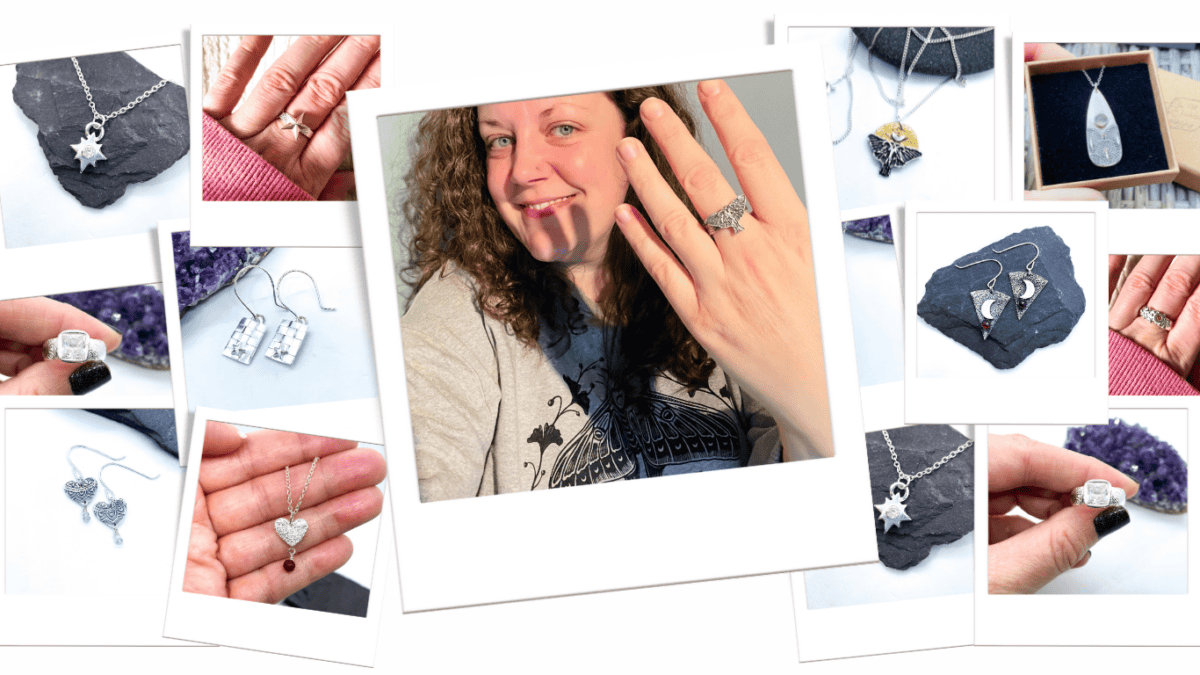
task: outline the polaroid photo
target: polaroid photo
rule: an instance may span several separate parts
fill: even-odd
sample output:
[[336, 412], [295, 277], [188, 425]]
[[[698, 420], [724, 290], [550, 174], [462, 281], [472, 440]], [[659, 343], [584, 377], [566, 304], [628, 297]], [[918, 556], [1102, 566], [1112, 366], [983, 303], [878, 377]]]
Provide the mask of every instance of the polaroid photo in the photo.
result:
[[[193, 25], [191, 32], [191, 85], [197, 94], [192, 102], [192, 170], [190, 215], [195, 244], [203, 246], [359, 247], [361, 240], [355, 186], [355, 160], [340, 128], [349, 124], [343, 96], [347, 88], [393, 87], [396, 83], [392, 26], [376, 22], [357, 22], [341, 25], [311, 21], [306, 24], [288, 23], [283, 33], [279, 24], [237, 22]], [[297, 91], [285, 107], [264, 97], [264, 82]], [[241, 94], [231, 91], [223, 97], [213, 88], [224, 73], [240, 74]], [[257, 62], [238, 46], [241, 40], [263, 35], [263, 42], [250, 47], [258, 57]], [[288, 51], [292, 45], [319, 40], [315, 53]]]
[[[582, 68], [551, 77], [455, 80], [453, 86], [409, 87], [402, 96], [363, 91], [350, 94], [362, 213], [372, 323], [380, 380], [385, 429], [393, 444], [392, 480], [399, 491], [394, 500], [405, 611], [409, 612], [873, 561], [876, 556], [865, 511], [840, 508], [867, 500], [862, 429], [849, 318], [843, 309], [849, 305], [828, 143], [825, 108], [811, 105], [821, 87], [817, 50], [767, 48], [660, 61], [651, 59], [624, 67]], [[418, 452], [411, 443], [414, 426], [480, 412], [469, 408], [427, 416], [410, 408], [409, 389], [421, 368], [438, 368], [444, 362], [431, 358], [407, 369], [399, 328], [409, 286], [397, 274], [406, 264], [407, 224], [389, 217], [404, 176], [416, 124], [427, 111], [586, 92], [611, 92], [625, 87], [685, 83], [682, 92], [693, 92], [700, 78], [723, 78], [760, 126], [808, 210], [817, 288], [822, 351], [833, 436], [833, 457], [732, 471], [696, 472], [660, 480], [617, 480], [606, 486], [541, 492], [543, 487], [576, 484], [593, 475], [603, 478], [678, 469], [653, 464], [662, 451], [652, 438], [628, 451], [615, 440], [636, 412], [606, 399], [610, 387], [581, 361], [545, 384], [563, 393], [530, 391], [530, 419], [519, 418], [480, 441], [476, 459], [517, 437], [513, 455], [533, 455], [506, 464], [498, 473], [487, 467], [461, 483], [463, 496], [508, 491], [521, 493], [422, 503], [432, 484], [418, 485]], [[711, 384], [686, 403], [655, 390], [652, 397], [669, 434], [675, 416], [714, 406]], [[772, 535], [772, 527], [753, 513], [801, 513], [818, 508], [823, 516], [803, 526], [805, 541]], [[669, 527], [635, 525], [659, 518], [663, 504], [701, 504], [716, 517], [673, 517]], [[516, 373], [542, 373], [550, 362], [533, 350], [522, 350], [531, 360]], [[700, 433], [715, 435], [731, 418], [709, 413]], [[546, 130], [557, 138], [588, 126], [576, 120]], [[424, 461], [423, 476], [455, 468], [431, 456]], [[639, 558], [660, 561], [653, 567], [620, 564], [634, 550]], [[725, 159], [708, 129], [708, 156]], [[533, 202], [528, 208], [547, 216], [558, 207]], [[481, 546], [492, 552], [486, 567], [474, 563]], [[554, 100], [550, 107], [579, 108], [588, 102]], [[595, 535], [627, 522], [616, 538]], [[605, 95], [596, 106], [603, 111], [615, 100]], [[706, 119], [695, 102], [691, 104], [698, 123]], [[447, 305], [447, 321], [461, 316]], [[530, 536], [530, 527], [553, 537]], [[460, 119], [456, 110], [438, 117]], [[546, 81], [567, 83], [555, 90]], [[418, 346], [420, 333], [408, 333]]]
[[[925, 25], [906, 11], [903, 24], [872, 16], [873, 28], [852, 28], [863, 21], [862, 13], [848, 12], [812, 16], [809, 12], [776, 14], [773, 25], [774, 45], [819, 44], [824, 61], [824, 73], [840, 205], [843, 210], [904, 200], [992, 200], [1008, 193], [1008, 140], [1006, 100], [1008, 89], [1006, 62], [1007, 17], [986, 14], [954, 17], [950, 28], [904, 28]], [[937, 26], [945, 26], [946, 16], [938, 16]], [[893, 103], [898, 97], [905, 102], [898, 110]], [[968, 86], [951, 86], [957, 78]]]
[[0, 299], [66, 292], [82, 287], [97, 288], [160, 282], [161, 278], [152, 251], [157, 220], [187, 215], [188, 166], [184, 156], [189, 152], [182, 31], [118, 32], [87, 36], [65, 34], [36, 45], [14, 43], [0, 49], [0, 88], [9, 93], [0, 106], [0, 137], [9, 159], [0, 172]]
[[[337, 419], [314, 417], [309, 406], [260, 410], [223, 411], [201, 407], [196, 411], [178, 526], [163, 635], [167, 637], [369, 667], [374, 665], [387, 572], [394, 551], [385, 490], [386, 465], [377, 399], [343, 405]], [[322, 635], [320, 640], [295, 640], [297, 634]]]
[[[1011, 108], [1012, 199], [1029, 200], [1034, 192], [1070, 188], [1083, 200], [1099, 189], [1110, 205], [1110, 242], [1115, 250], [1198, 253], [1197, 244], [1177, 233], [1194, 227], [1194, 210], [1200, 199], [1200, 126], [1196, 122], [1193, 102], [1200, 97], [1200, 82], [1186, 64], [1196, 57], [1195, 40], [1183, 24], [1176, 28], [1167, 24], [1132, 35], [1123, 23], [1083, 27], [1079, 22], [1041, 22], [1020, 25], [1013, 33]], [[1109, 159], [1090, 160], [1089, 146], [1103, 154], [1108, 147]], [[1101, 104], [1112, 114], [1101, 117]], [[1039, 96], [1047, 101], [1038, 107]], [[1035, 104], [1030, 114], [1031, 94]]]
[[161, 636], [177, 523], [176, 513], [183, 487], [183, 472], [176, 459], [177, 447], [173, 413], [152, 396], [125, 400], [128, 407], [77, 409], [80, 401], [62, 397], [4, 397], [0, 402], [0, 436], [3, 440], [3, 463], [0, 472], [0, 537], [4, 541], [0, 567], [4, 584], [0, 602], [0, 642], [6, 645], [150, 646], [189, 646]]
[[189, 221], [167, 221], [160, 225], [159, 248], [164, 275], [164, 296], [170, 298], [165, 315], [169, 328], [174, 387], [181, 429], [187, 429], [189, 416], [199, 406], [231, 410], [303, 406], [377, 397], [376, 378], [361, 249], [345, 247], [199, 247], [190, 242]]
[[[1027, 204], [907, 202], [905, 220], [905, 422], [912, 424], [973, 420], [981, 422], [1055, 422], [1098, 423], [1105, 419], [1108, 371], [1106, 320], [1107, 207], [1102, 203], [1083, 202]], [[1008, 402], [1004, 397], [1017, 389], [1031, 392], [1030, 402]]]
[[[1190, 590], [1189, 580], [1198, 572], [1198, 557], [1191, 547], [1186, 514], [1189, 452], [1197, 442], [1197, 406], [1194, 398], [1175, 396], [1147, 397], [1111, 397], [1108, 422], [1091, 426], [1043, 425], [993, 425], [980, 432], [986, 441], [977, 475], [981, 485], [986, 484], [988, 461], [996, 461], [1017, 442], [1007, 434], [1020, 434], [1032, 440], [1095, 457], [1139, 483], [1138, 494], [1113, 502], [1110, 485], [1091, 485], [1105, 481], [1091, 478], [1081, 486], [1083, 504], [1061, 508], [1086, 510], [1101, 538], [1092, 546], [1084, 564], [1059, 575], [1038, 588], [1011, 588], [1025, 581], [1009, 579], [1010, 586], [990, 586], [989, 557], [998, 553], [977, 556], [975, 571], [976, 644], [987, 645], [1157, 646], [1197, 644], [1200, 640], [1185, 622], [1168, 618], [1195, 614], [1198, 599]], [[1083, 617], [1135, 613], [1141, 616], [1159, 616], [1168, 620], [1126, 622], [1119, 635], [1101, 635], [1085, 619], [1030, 623], [1028, 616]], [[988, 527], [990, 500], [979, 500], [975, 519], [979, 528]], [[1090, 500], [1102, 491], [1108, 491], [1109, 505], [1122, 501], [1125, 512]], [[1006, 514], [1041, 523], [1018, 504]], [[1003, 556], [990, 563], [1002, 566]], [[1032, 503], [1025, 508], [1041, 508]]]
[[[799, 655], [801, 662], [972, 644], [973, 540], [973, 455], [967, 447], [948, 460], [944, 472], [912, 481], [912, 501], [900, 501], [908, 521], [898, 516], [892, 524], [885, 520], [884, 508], [873, 508], [880, 562], [793, 573], [792, 584]], [[905, 428], [903, 388], [903, 324], [898, 250], [903, 247], [902, 204], [842, 211], [851, 306], [874, 503], [887, 507], [889, 484], [899, 479], [886, 446], [894, 440], [896, 459], [906, 472], [914, 475], [943, 456], [950, 454], [972, 437], [971, 427], [935, 425]], [[915, 618], [901, 631], [876, 631], [864, 634], [860, 627], [900, 613]]]

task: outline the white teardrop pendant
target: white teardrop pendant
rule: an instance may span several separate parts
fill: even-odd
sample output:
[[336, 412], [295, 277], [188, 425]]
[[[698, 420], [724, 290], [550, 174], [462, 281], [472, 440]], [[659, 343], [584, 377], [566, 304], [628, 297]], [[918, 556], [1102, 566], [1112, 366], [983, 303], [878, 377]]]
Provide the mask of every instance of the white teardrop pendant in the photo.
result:
[[1108, 167], [1116, 164], [1122, 159], [1122, 147], [1119, 129], [1108, 102], [1097, 87], [1093, 87], [1087, 109], [1086, 132], [1088, 155], [1093, 164], [1100, 167]]

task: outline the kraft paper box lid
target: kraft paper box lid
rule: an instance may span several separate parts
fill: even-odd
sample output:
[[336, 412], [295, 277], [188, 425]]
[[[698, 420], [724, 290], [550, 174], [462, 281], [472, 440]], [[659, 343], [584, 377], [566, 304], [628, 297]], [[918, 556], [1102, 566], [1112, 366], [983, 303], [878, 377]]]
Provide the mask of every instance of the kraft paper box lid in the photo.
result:
[[1157, 73], [1166, 109], [1166, 115], [1180, 172], [1173, 181], [1190, 189], [1200, 191], [1200, 82], [1159, 68]]

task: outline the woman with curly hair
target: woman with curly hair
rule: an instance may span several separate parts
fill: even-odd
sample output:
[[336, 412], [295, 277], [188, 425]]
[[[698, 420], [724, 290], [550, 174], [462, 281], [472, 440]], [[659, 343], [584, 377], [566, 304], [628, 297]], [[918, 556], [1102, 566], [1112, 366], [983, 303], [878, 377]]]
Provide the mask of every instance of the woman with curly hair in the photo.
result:
[[[740, 217], [744, 232], [714, 231], [710, 238], [701, 222], [737, 196], [694, 138], [697, 128], [680, 92], [671, 85], [429, 112], [419, 125], [416, 157], [407, 181], [404, 215], [412, 229], [409, 264], [401, 277], [415, 289], [401, 324], [422, 501], [428, 501], [700, 471], [832, 455], [832, 440], [805, 209], [760, 132], [723, 81], [701, 82], [698, 94], [756, 212]], [[639, 214], [643, 210], [660, 226], [657, 231]]]

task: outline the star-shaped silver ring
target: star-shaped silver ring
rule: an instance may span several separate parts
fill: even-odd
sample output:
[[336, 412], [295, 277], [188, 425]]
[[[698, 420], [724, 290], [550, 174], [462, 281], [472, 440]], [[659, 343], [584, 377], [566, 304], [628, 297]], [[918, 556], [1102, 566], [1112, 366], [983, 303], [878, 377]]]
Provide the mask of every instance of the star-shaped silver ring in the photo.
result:
[[281, 128], [284, 130], [292, 130], [294, 139], [297, 139], [301, 133], [306, 137], [311, 138], [312, 134], [312, 130], [307, 126], [303, 124], [304, 113], [300, 113], [298, 117], [294, 117], [289, 113], [285, 111], [278, 118], [282, 123]]

